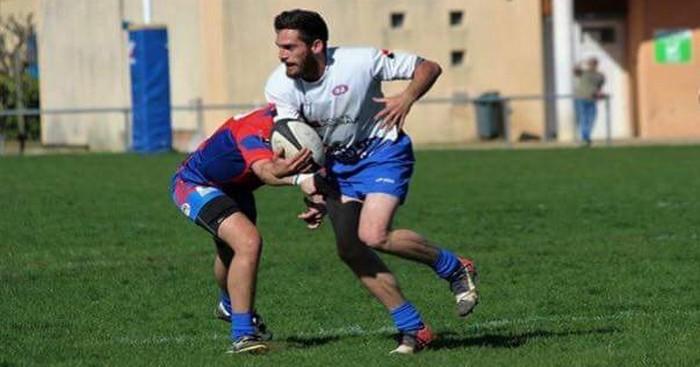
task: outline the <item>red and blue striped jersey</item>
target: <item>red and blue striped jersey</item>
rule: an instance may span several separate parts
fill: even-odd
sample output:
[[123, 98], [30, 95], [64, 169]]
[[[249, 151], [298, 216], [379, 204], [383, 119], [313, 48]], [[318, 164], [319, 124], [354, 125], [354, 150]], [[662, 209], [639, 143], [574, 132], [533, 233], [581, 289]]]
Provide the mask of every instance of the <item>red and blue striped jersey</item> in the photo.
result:
[[229, 119], [221, 126], [190, 155], [180, 166], [178, 173], [183, 180], [199, 185], [212, 186], [227, 189], [240, 188], [254, 190], [263, 184], [251, 169], [251, 165], [255, 162], [262, 159], [271, 159], [273, 155], [269, 141], [275, 113], [274, 106], [270, 105], [252, 111], [246, 114]]

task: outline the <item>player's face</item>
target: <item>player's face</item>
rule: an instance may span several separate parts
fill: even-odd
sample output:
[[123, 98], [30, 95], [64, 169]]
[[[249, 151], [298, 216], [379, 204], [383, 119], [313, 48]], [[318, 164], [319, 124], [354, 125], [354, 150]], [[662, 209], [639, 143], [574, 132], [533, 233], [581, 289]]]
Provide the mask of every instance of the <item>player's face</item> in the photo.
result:
[[281, 62], [285, 64], [287, 77], [294, 78], [305, 77], [315, 69], [315, 61], [311, 47], [304, 42], [300, 37], [299, 30], [285, 29], [278, 31], [275, 43], [278, 48], [278, 56]]

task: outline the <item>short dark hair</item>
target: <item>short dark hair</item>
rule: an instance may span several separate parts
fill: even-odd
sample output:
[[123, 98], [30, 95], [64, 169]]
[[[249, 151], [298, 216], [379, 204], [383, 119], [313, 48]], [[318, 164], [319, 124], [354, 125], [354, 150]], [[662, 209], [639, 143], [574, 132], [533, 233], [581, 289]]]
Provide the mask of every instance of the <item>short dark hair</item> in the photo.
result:
[[308, 45], [312, 43], [317, 39], [321, 40], [325, 46], [328, 40], [328, 29], [325, 22], [319, 13], [301, 9], [293, 9], [295, 10], [284, 11], [275, 17], [274, 22], [274, 27], [276, 32], [286, 29], [298, 30], [300, 34], [300, 38]]

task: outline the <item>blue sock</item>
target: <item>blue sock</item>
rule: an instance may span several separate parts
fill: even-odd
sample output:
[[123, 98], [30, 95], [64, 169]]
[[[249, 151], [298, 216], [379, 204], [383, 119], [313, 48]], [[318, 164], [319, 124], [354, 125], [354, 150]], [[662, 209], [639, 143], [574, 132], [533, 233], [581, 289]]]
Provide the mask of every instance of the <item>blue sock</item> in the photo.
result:
[[251, 335], [255, 335], [255, 328], [253, 324], [251, 311], [246, 313], [231, 313], [231, 337], [233, 341], [237, 340], [244, 336]]
[[433, 266], [433, 268], [439, 277], [446, 280], [450, 280], [450, 276], [460, 269], [462, 265], [456, 255], [449, 251], [442, 249], [441, 248], [437, 259]]
[[219, 299], [220, 301], [223, 305], [226, 311], [230, 314], [232, 313], [230, 297], [229, 296], [226, 292], [221, 291]]
[[405, 303], [390, 311], [392, 318], [397, 329], [401, 332], [412, 331], [421, 329], [424, 325], [424, 324], [418, 311], [410, 302], [406, 301]]

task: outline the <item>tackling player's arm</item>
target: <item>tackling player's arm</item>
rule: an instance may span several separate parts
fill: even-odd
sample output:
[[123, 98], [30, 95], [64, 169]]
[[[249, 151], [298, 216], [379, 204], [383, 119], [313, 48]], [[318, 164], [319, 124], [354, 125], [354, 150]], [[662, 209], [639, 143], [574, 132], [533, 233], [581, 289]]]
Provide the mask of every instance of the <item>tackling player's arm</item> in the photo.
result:
[[276, 152], [271, 159], [262, 159], [254, 161], [251, 165], [251, 169], [260, 180], [265, 184], [274, 186], [293, 185], [298, 185], [302, 179], [307, 177], [299, 174], [306, 171], [312, 166], [310, 149], [304, 148], [297, 154], [290, 158], [282, 158]]
[[424, 95], [433, 85], [442, 72], [441, 67], [435, 62], [427, 60], [420, 60], [416, 68], [410, 83], [403, 92], [397, 95], [383, 98], [374, 98], [374, 102], [384, 103], [385, 106], [374, 118], [383, 120], [383, 127], [388, 129], [396, 125], [400, 130], [403, 126], [406, 118], [414, 102]]

